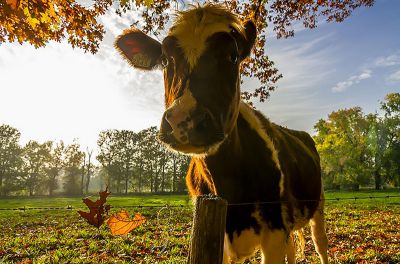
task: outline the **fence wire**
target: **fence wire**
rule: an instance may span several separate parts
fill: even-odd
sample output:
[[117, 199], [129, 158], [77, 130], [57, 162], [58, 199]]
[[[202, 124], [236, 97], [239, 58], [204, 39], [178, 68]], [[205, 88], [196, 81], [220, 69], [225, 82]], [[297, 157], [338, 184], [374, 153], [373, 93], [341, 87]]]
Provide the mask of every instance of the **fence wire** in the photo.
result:
[[[310, 200], [306, 200], [296, 199], [292, 200], [266, 201], [249, 202], [237, 203], [228, 203], [228, 206], [247, 206], [252, 205], [275, 204], [279, 204], [293, 202], [293, 201], [300, 202], [309, 202], [332, 201], [342, 201], [346, 200], [350, 201], [367, 200], [381, 199], [400, 198], [400, 195], [386, 195], [384, 196], [376, 196], [354, 197], [338, 197]], [[25, 207], [7, 208], [0, 208], [0, 211], [16, 211], [39, 210], [65, 210], [69, 211], [76, 210], [88, 209], [88, 206], [73, 206], [69, 205], [64, 207], [31, 207], [23, 206]], [[186, 208], [193, 207], [190, 205], [181, 205], [159, 204], [155, 204], [153, 205], [138, 205], [116, 206], [112, 206], [110, 207], [116, 209], [137, 208], [139, 209], [144, 208], [165, 208], [163, 207], [172, 208]]]

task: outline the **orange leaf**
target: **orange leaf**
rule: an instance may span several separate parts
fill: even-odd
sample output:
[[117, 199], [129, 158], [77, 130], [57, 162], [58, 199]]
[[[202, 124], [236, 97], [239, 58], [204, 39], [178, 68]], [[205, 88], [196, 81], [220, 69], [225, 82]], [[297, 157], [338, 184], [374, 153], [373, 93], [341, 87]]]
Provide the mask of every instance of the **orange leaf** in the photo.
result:
[[135, 214], [135, 215], [133, 219], [129, 219], [129, 213], [124, 210], [122, 210], [118, 213], [113, 215], [108, 219], [107, 224], [109, 227], [113, 235], [125, 235], [127, 234], [134, 229], [143, 224], [146, 220], [147, 219], [140, 214], [141, 213]]
[[20, 1], [18, 0], [6, 0], [6, 3], [11, 6], [11, 8], [15, 10], [16, 9], [17, 9], [20, 3]]
[[356, 253], [360, 253], [364, 252], [364, 249], [360, 246], [356, 248], [355, 251]]

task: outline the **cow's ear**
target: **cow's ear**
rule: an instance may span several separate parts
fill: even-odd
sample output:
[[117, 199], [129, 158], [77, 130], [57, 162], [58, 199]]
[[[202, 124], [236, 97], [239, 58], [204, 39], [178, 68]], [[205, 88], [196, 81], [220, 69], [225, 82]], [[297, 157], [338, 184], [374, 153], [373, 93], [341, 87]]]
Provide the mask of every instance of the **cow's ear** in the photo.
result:
[[245, 36], [241, 40], [240, 46], [241, 53], [240, 51], [240, 56], [242, 60], [249, 56], [253, 47], [254, 46], [257, 35], [257, 30], [255, 24], [250, 20], [246, 21], [243, 25], [244, 27], [244, 32]]
[[161, 45], [159, 42], [148, 36], [141, 31], [135, 28], [126, 30], [116, 39], [115, 44], [116, 49], [120, 52], [125, 59], [134, 67], [146, 70], [150, 70], [159, 64], [161, 55], [162, 55]]

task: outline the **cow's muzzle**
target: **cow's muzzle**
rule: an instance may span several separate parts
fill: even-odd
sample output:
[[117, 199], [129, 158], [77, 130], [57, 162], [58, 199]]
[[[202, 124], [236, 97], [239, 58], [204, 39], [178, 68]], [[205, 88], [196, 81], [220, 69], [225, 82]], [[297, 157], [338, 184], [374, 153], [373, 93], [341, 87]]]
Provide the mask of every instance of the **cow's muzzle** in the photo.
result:
[[211, 112], [207, 109], [202, 107], [197, 107], [194, 111], [188, 112], [174, 107], [169, 109], [164, 113], [161, 124], [159, 138], [163, 142], [173, 149], [180, 152], [199, 154], [206, 152], [211, 147], [224, 139], [223, 133], [219, 133], [218, 125]]

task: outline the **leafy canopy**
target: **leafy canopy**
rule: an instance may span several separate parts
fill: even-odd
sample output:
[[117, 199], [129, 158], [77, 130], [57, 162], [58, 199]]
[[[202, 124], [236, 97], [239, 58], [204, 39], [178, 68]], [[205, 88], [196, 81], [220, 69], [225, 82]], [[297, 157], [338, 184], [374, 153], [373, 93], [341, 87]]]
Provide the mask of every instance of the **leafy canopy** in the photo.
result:
[[[29, 43], [37, 47], [43, 47], [50, 41], [60, 41], [66, 38], [71, 46], [81, 48], [92, 53], [96, 53], [105, 33], [104, 26], [99, 23], [97, 18], [105, 13], [113, 4], [113, 0], [101, 0], [85, 1], [86, 5], [82, 5], [82, 1], [38, 0], [0, 0], [0, 43], [9, 42]], [[258, 78], [259, 86], [252, 91], [244, 91], [241, 96], [247, 100], [258, 98], [262, 102], [268, 98], [270, 92], [276, 88], [276, 83], [282, 76], [267, 55], [265, 50], [268, 24], [272, 26], [277, 38], [286, 38], [294, 35], [293, 23], [300, 22], [307, 28], [315, 28], [318, 22], [318, 18], [322, 17], [327, 21], [342, 22], [345, 18], [349, 17], [354, 9], [363, 6], [371, 7], [375, 0], [300, 0], [296, 1], [278, 0], [265, 0], [231, 1], [214, 0], [205, 2], [220, 3], [241, 16], [244, 20], [252, 18], [258, 29], [258, 38], [253, 53], [250, 58], [243, 62], [241, 66], [242, 76]], [[116, 10], [119, 15], [130, 10], [136, 11], [140, 15], [140, 19], [131, 23], [145, 32], [157, 35], [164, 30], [170, 18], [170, 14], [188, 7], [188, 1], [148, 0], [121, 0], [114, 4], [120, 7]]]

